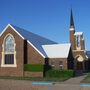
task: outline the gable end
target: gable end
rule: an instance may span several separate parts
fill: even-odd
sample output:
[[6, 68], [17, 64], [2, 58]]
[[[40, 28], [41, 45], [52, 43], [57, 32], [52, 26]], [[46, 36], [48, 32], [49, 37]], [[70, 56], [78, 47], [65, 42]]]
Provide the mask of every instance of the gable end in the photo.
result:
[[[12, 25], [8, 24], [1, 33], [0, 36], [1, 37], [3, 33], [7, 30], [8, 27], [11, 27], [22, 39], [25, 40], [25, 38], [15, 29]], [[28, 39], [27, 41], [38, 53], [44, 58], [46, 57], [33, 45]]]

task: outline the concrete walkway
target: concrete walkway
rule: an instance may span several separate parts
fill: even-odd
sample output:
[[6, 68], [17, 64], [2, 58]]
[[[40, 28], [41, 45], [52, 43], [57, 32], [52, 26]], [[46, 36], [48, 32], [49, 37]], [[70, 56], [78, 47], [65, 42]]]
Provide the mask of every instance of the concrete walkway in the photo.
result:
[[62, 82], [62, 84], [80, 84], [80, 82], [87, 76], [85, 75], [82, 76], [74, 77], [70, 79], [65, 81], [66, 82]]
[[[49, 90], [89, 90], [90, 90], [90, 88], [90, 87], [86, 88], [80, 86], [80, 82], [87, 76], [85, 75], [81, 76], [75, 77], [65, 81], [66, 82], [56, 83], [53, 87], [52, 85], [52, 89]], [[89, 88], [89, 89], [88, 89], [88, 88]]]

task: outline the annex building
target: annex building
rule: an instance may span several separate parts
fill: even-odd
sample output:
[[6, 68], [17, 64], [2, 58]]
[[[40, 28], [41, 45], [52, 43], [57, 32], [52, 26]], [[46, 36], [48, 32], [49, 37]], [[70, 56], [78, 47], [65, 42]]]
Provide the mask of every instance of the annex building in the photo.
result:
[[[75, 28], [73, 18], [72, 12], [71, 10], [70, 31], [70, 43], [60, 44], [57, 43], [51, 40], [47, 39], [43, 37], [28, 31], [19, 27], [15, 26], [11, 24], [8, 24], [2, 32], [1, 31], [0, 38], [0, 76], [22, 76], [39, 77], [43, 77], [43, 72], [28, 72], [24, 71], [24, 65], [27, 64], [33, 64], [38, 65], [36, 64], [46, 65], [50, 65], [52, 68], [57, 69], [66, 69], [83, 70], [88, 70], [89, 68], [89, 62], [87, 54], [86, 56], [85, 44], [83, 34], [83, 32], [75, 32]], [[44, 67], [43, 70], [44, 72]]]

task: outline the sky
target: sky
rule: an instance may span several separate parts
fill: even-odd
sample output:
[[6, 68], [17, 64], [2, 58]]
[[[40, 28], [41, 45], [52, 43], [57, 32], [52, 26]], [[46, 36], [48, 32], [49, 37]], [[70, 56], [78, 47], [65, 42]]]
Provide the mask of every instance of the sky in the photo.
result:
[[86, 50], [90, 50], [90, 0], [0, 0], [0, 32], [5, 28], [8, 23], [9, 25], [9, 23], [20, 27], [30, 31], [31, 32], [35, 33], [39, 35], [47, 38], [51, 40], [55, 41], [59, 43], [68, 43], [69, 41], [69, 36], [70, 18], [70, 12], [72, 7], [73, 13], [75, 28], [75, 30], [81, 32], [79, 31], [83, 32], [85, 40], [85, 44]]

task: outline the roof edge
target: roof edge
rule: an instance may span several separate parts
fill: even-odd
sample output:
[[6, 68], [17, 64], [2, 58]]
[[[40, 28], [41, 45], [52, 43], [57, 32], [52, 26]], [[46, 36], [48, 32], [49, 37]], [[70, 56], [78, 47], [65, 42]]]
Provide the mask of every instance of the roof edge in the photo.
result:
[[44, 58], [46, 57], [33, 45], [28, 39], [27, 41], [38, 53]]
[[[8, 24], [3, 30], [0, 34], [0, 38], [4, 32], [5, 32], [8, 27], [11, 27], [22, 39], [26, 39], [14, 28], [11, 24]], [[38, 53], [44, 58], [46, 57], [33, 45], [28, 39], [27, 41]]]
[[23, 39], [25, 38], [18, 32], [17, 31], [11, 24], [8, 24], [0, 34], [1, 37], [2, 35], [6, 30], [9, 26], [10, 27]]
[[42, 45], [42, 48], [44, 46], [48, 46], [59, 45], [70, 45], [71, 47], [71, 43], [60, 43], [62, 44], [57, 43], [59, 44], [54, 44]]

